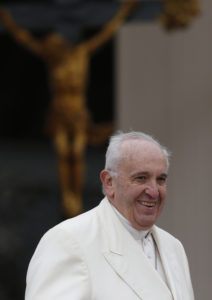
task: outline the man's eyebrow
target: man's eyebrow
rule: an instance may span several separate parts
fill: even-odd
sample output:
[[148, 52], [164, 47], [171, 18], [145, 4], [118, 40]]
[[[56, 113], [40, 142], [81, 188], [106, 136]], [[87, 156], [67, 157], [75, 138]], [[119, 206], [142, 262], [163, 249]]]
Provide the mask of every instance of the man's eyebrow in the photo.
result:
[[167, 173], [163, 173], [159, 175], [166, 178], [168, 177], [168, 174]]
[[[147, 171], [142, 171], [140, 172], [139, 172], [132, 174], [132, 178], [133, 177], [145, 175], [149, 175], [149, 172]], [[158, 176], [161, 177], [159, 176], [167, 178], [168, 176], [168, 174], [166, 173], [162, 173]]]
[[149, 175], [149, 172], [145, 171], [140, 171], [142, 172], [137, 172], [132, 174], [132, 178], [133, 177], [144, 175]]

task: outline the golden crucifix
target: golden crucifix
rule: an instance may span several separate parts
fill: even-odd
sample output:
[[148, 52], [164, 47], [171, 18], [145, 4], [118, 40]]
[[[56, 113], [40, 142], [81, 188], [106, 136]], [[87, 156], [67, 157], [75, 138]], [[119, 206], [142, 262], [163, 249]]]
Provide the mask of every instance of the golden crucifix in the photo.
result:
[[59, 171], [63, 203], [64, 210], [70, 218], [82, 212], [82, 201], [81, 196], [83, 183], [84, 167], [84, 152], [87, 142], [99, 143], [105, 141], [108, 135], [112, 133], [112, 126], [105, 124], [97, 126], [92, 122], [90, 114], [86, 107], [85, 97], [89, 68], [89, 61], [92, 54], [101, 46], [112, 37], [126, 19], [137, 5], [137, 1], [132, 0], [124, 3], [118, 12], [103, 28], [98, 34], [88, 40], [77, 45], [73, 45], [59, 34], [55, 33], [51, 33], [41, 39], [37, 39], [27, 30], [18, 26], [8, 11], [2, 7], [0, 10], [0, 17], [4, 25], [18, 42], [24, 45], [29, 49], [43, 58], [48, 67], [53, 98], [51, 103], [46, 126], [48, 132], [51, 136], [58, 152], [59, 166]]

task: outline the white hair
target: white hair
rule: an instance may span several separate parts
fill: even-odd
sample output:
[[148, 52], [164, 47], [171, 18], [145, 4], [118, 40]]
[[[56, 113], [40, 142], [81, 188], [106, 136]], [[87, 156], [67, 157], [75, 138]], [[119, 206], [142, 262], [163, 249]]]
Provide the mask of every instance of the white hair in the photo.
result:
[[125, 133], [121, 131], [118, 131], [118, 132], [111, 136], [110, 140], [109, 141], [109, 145], [106, 152], [105, 169], [109, 171], [112, 177], [117, 176], [117, 171], [121, 158], [122, 160], [123, 154], [121, 150], [120, 152], [120, 145], [121, 145], [123, 141], [130, 140], [136, 140], [149, 141], [157, 145], [162, 151], [167, 161], [167, 165], [169, 168], [170, 152], [165, 148], [167, 147], [162, 146], [157, 140], [150, 135], [140, 132], [133, 131]]

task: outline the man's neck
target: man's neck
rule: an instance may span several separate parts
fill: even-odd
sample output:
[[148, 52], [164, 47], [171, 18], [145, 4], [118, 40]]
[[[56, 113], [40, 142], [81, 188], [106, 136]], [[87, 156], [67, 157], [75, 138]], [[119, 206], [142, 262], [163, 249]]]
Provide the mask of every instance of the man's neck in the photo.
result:
[[111, 206], [117, 215], [121, 222], [124, 226], [132, 235], [136, 240], [141, 240], [148, 236], [148, 235], [151, 231], [151, 228], [147, 230], [139, 230], [133, 227], [132, 225], [120, 212], [111, 202]]

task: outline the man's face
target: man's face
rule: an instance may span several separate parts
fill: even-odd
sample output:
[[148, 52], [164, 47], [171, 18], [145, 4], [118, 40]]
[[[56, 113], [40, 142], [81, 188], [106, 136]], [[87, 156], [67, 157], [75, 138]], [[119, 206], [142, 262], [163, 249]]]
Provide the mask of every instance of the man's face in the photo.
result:
[[124, 159], [123, 157], [118, 168], [118, 177], [111, 178], [111, 186], [109, 199], [114, 206], [125, 216], [136, 229], [141, 230], [146, 230], [152, 227], [152, 226], [156, 221], [162, 210], [164, 203], [166, 194], [167, 162], [165, 156], [159, 147], [152, 142], [135, 140], [123, 141], [121, 148], [124, 154]]

